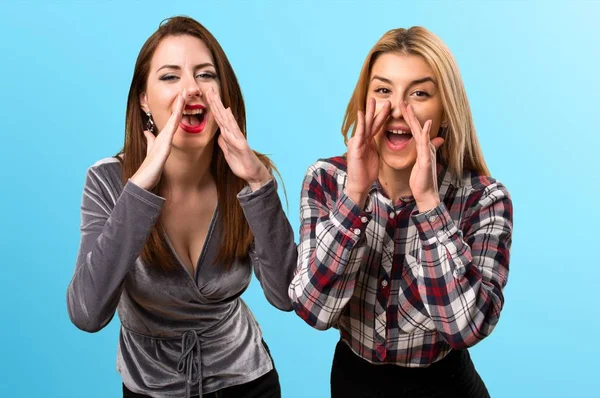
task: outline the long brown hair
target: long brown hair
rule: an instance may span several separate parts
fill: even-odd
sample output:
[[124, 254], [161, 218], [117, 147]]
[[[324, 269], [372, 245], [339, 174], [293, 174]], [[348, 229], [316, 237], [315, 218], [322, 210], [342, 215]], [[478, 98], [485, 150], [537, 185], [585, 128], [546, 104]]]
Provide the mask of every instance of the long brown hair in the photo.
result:
[[[155, 51], [162, 40], [170, 36], [188, 35], [200, 39], [209, 49], [214, 59], [221, 90], [221, 96], [224, 106], [230, 108], [242, 132], [246, 137], [246, 120], [244, 100], [235, 74], [222, 48], [212, 34], [203, 26], [192, 18], [181, 16], [163, 20], [156, 31], [148, 38], [140, 50], [135, 66], [127, 103], [124, 146], [117, 156], [122, 164], [122, 176], [124, 184], [138, 170], [146, 156], [146, 140], [143, 134], [147, 121], [147, 117], [141, 108], [140, 95], [145, 92], [151, 61]], [[223, 152], [218, 145], [214, 145], [210, 169], [216, 183], [218, 199], [218, 222], [221, 227], [216, 262], [228, 267], [237, 259], [242, 260], [247, 259], [250, 246], [253, 240], [253, 236], [236, 196], [247, 183], [234, 174], [225, 160]], [[156, 263], [166, 270], [173, 269], [176, 263], [164, 237], [164, 231], [159, 221], [153, 229], [149, 238], [145, 245], [141, 254], [142, 259], [148, 263]], [[275, 168], [267, 156], [257, 153], [258, 158], [271, 170]], [[160, 180], [151, 192], [158, 193], [161, 185]]]
[[391, 52], [410, 55], [418, 55], [425, 59], [432, 69], [439, 84], [444, 114], [449, 124], [443, 131], [444, 143], [438, 152], [438, 159], [449, 168], [450, 172], [456, 177], [460, 177], [464, 170], [473, 171], [489, 176], [489, 171], [485, 163], [478, 140], [464, 86], [457, 63], [450, 51], [440, 38], [425, 28], [416, 26], [409, 29], [396, 29], [386, 32], [370, 51], [362, 67], [357, 84], [347, 107], [342, 127], [342, 134], [346, 143], [351, 129], [353, 135], [355, 130], [357, 111], [365, 109], [367, 93], [371, 71], [376, 60], [383, 54]]

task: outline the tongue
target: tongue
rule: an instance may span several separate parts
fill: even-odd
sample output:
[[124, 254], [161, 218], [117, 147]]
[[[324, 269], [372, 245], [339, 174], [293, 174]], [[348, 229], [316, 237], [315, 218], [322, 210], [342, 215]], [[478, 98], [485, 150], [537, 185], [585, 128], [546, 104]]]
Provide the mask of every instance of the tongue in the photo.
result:
[[387, 135], [389, 140], [392, 144], [397, 145], [402, 144], [408, 141], [412, 138], [412, 135], [406, 134], [398, 134], [388, 133]]
[[190, 126], [196, 126], [200, 124], [200, 120], [197, 115], [183, 115], [182, 120], [183, 123]]

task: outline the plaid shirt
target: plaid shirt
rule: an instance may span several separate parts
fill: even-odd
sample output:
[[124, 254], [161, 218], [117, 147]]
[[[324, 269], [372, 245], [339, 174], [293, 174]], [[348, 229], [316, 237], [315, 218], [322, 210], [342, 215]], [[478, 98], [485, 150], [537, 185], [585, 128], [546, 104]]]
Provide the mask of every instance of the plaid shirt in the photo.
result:
[[333, 327], [340, 329], [342, 338], [357, 355], [372, 363], [389, 363], [407, 367], [424, 367], [443, 358], [452, 349], [460, 349], [472, 346], [491, 333], [498, 321], [504, 300], [502, 291], [507, 281], [512, 229], [512, 203], [506, 187], [491, 178], [468, 172], [460, 179], [454, 179], [445, 167], [439, 167], [438, 182], [441, 205], [425, 213], [419, 213], [413, 199], [400, 200], [394, 205], [376, 182], [370, 190], [364, 212], [343, 193], [347, 177], [345, 157], [337, 157], [319, 161], [309, 168], [302, 187], [300, 216], [301, 224], [298, 268], [289, 289], [295, 312], [310, 325], [321, 330]]

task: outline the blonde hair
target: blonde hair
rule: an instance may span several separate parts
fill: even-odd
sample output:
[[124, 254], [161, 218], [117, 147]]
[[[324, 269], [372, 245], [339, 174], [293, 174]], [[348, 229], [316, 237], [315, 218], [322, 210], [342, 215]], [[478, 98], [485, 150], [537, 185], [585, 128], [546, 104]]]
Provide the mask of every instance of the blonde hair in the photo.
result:
[[409, 29], [396, 29], [386, 32], [370, 51], [362, 67], [357, 84], [347, 107], [342, 127], [342, 133], [346, 144], [351, 128], [353, 136], [356, 126], [357, 110], [365, 110], [367, 93], [371, 70], [378, 57], [386, 53], [395, 53], [422, 56], [432, 69], [439, 87], [445, 117], [448, 126], [441, 130], [441, 136], [446, 140], [438, 152], [438, 161], [447, 166], [449, 170], [455, 177], [459, 178], [465, 170], [478, 172], [483, 175], [489, 176], [489, 171], [485, 163], [478, 140], [464, 86], [457, 63], [450, 51], [440, 38], [425, 28], [416, 26]]

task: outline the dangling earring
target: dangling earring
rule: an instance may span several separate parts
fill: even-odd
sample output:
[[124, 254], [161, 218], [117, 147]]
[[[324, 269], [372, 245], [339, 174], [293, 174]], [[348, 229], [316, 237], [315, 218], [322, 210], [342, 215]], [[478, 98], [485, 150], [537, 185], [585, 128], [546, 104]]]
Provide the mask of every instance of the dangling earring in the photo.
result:
[[148, 120], [146, 124], [146, 130], [152, 133], [156, 132], [155, 131], [155, 125], [153, 121], [151, 112], [147, 110], [146, 114], [148, 118]]

